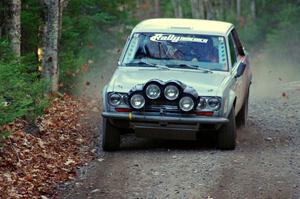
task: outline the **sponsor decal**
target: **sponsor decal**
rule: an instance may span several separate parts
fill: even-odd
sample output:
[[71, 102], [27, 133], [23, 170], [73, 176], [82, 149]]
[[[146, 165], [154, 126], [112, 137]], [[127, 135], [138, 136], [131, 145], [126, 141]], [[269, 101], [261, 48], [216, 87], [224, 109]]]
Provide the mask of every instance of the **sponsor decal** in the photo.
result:
[[208, 39], [202, 38], [188, 37], [182, 36], [178, 36], [171, 34], [155, 34], [154, 36], [150, 37], [150, 40], [155, 42], [168, 41], [176, 43], [174, 42], [190, 42], [207, 43], [208, 41]]

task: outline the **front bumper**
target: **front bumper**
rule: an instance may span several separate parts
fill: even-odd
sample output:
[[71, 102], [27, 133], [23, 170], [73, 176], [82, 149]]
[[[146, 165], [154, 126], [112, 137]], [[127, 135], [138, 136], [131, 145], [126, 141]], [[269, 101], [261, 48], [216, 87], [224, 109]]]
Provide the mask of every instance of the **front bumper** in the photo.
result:
[[190, 115], [174, 115], [170, 116], [162, 115], [147, 113], [130, 113], [108, 112], [103, 112], [102, 115], [104, 118], [111, 119], [114, 125], [116, 126], [124, 121], [128, 124], [128, 127], [133, 129], [137, 137], [143, 137], [165, 139], [188, 140], [197, 140], [197, 133], [201, 130], [208, 130], [208, 127], [214, 127], [211, 129], [215, 130], [216, 128], [229, 121], [227, 118], [214, 117], [210, 117]]
[[104, 118], [113, 119], [127, 120], [133, 122], [140, 122], [144, 121], [153, 122], [170, 122], [187, 123], [191, 123], [210, 124], [223, 124], [229, 122], [228, 118], [216, 117], [196, 116], [193, 115], [189, 116], [174, 116], [154, 115], [150, 115], [131, 113], [107, 112], [103, 112], [102, 115]]

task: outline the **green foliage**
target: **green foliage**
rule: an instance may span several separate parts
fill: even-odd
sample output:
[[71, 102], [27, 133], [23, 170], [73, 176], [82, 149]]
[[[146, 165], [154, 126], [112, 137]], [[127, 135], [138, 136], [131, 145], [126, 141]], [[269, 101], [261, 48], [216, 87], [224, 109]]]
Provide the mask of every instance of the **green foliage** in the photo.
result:
[[247, 24], [243, 27], [238, 27], [239, 34], [242, 40], [245, 45], [246, 46], [252, 49], [258, 48], [262, 47], [265, 41], [267, 33], [269, 32], [269, 28], [271, 27], [270, 21], [266, 18], [269, 18], [269, 16], [263, 16], [259, 18], [254, 22]]
[[47, 83], [40, 79], [39, 75], [36, 71], [36, 65], [29, 61], [32, 58], [26, 57], [28, 58], [23, 60], [16, 59], [8, 49], [8, 42], [2, 41], [0, 44], [0, 51], [3, 52], [7, 56], [1, 56], [0, 63], [0, 126], [4, 124], [12, 121], [16, 118], [25, 117], [25, 119], [31, 120], [35, 118], [36, 115], [42, 114], [44, 109], [48, 104], [48, 102], [44, 95], [44, 91]]
[[7, 62], [14, 58], [14, 56], [11, 50], [7, 50], [10, 48], [10, 44], [9, 41], [5, 40], [0, 40], [0, 61], [3, 62]]
[[28, 53], [36, 52], [37, 50], [37, 45], [40, 41], [39, 42], [40, 37], [39, 32], [40, 25], [42, 24], [41, 14], [41, 10], [42, 10], [40, 2], [35, 0], [23, 0], [22, 2], [21, 23], [22, 44], [22, 52], [27, 54]]
[[[242, 40], [246, 47], [250, 48], [251, 51], [257, 51], [257, 49], [266, 48], [275, 57], [274, 55], [277, 51], [279, 56], [283, 57], [281, 58], [286, 58], [286, 55], [290, 55], [294, 56], [293, 59], [298, 57], [299, 52], [299, 48], [295, 45], [291, 44], [299, 42], [299, 33], [300, 29], [299, 22], [300, 14], [299, 9], [300, 5], [293, 0], [281, 1], [283, 0], [266, 0], [262, 1], [256, 1], [256, 19], [253, 21], [250, 10], [250, 1], [246, 1], [242, 8], [242, 16], [244, 20], [242, 26], [236, 19], [236, 13], [232, 11], [226, 14], [226, 20], [236, 24]], [[287, 51], [283, 52], [284, 48]]]
[[[102, 67], [101, 64], [108, 54], [105, 50], [119, 46], [120, 46], [120, 43], [116, 43], [122, 30], [118, 29], [111, 31], [116, 33], [109, 34], [107, 29], [110, 29], [120, 23], [131, 23], [127, 20], [129, 11], [127, 10], [129, 6], [132, 6], [132, 1], [124, 1], [118, 0], [114, 1], [104, 0], [74, 0], [69, 3], [63, 14], [63, 20], [60, 55], [60, 79], [64, 86], [63, 91], [75, 91], [74, 87], [78, 87], [78, 76], [82, 75], [82, 68], [90, 61], [98, 63], [97, 67]], [[97, 65], [95, 64], [89, 64], [89, 68]]]
[[266, 46], [268, 50], [269, 54], [271, 54], [279, 59], [284, 60], [289, 60], [296, 64], [300, 62], [300, 56], [299, 58], [300, 50], [300, 45], [299, 47], [300, 39], [300, 20], [299, 22], [300, 14], [300, 6], [298, 6], [287, 4], [285, 8], [280, 11], [277, 17], [279, 22], [276, 29], [270, 32], [267, 37], [267, 42]]
[[[111, 70], [113, 61], [117, 60], [117, 54], [111, 54], [118, 48], [122, 48], [125, 39], [124, 35], [128, 35], [130, 28], [142, 19], [136, 18], [145, 12], [137, 9], [137, 0], [70, 0], [63, 13], [62, 28], [59, 50], [60, 79], [63, 91], [73, 91], [79, 84], [84, 85], [83, 81], [91, 80], [82, 78], [86, 65], [89, 70], [93, 69], [93, 79], [105, 76], [107, 70]], [[31, 118], [40, 113], [47, 104], [43, 93], [46, 83], [39, 79], [40, 74], [36, 72], [37, 50], [42, 41], [40, 33], [43, 20], [41, 2], [34, 0], [23, 0], [21, 20], [22, 26], [22, 54], [26, 56], [20, 60], [16, 59], [9, 50], [9, 45], [7, 41], [0, 41], [0, 125], [10, 121], [17, 117]], [[234, 23], [237, 27], [241, 38], [247, 49], [251, 51], [257, 51], [258, 49], [282, 60], [291, 59], [295, 64], [299, 62], [300, 47], [298, 47], [300, 31], [300, 14], [299, 1], [293, 0], [256, 0], [256, 20], [252, 20], [250, 0], [243, 1], [241, 9], [241, 20], [237, 19], [236, 12], [236, 1], [231, 0], [225, 5], [221, 5], [219, 1], [213, 1], [213, 8], [219, 12], [217, 20], [224, 20]], [[161, 17], [174, 17], [174, 9], [171, 0], [160, 1]], [[181, 4], [184, 18], [192, 18], [191, 2], [182, 0]], [[5, 23], [4, 16], [10, 16], [4, 5], [0, 10], [0, 20], [1, 24]], [[11, 105], [4, 107], [4, 97], [13, 99]], [[151, 9], [154, 1], [148, 1], [149, 9]], [[139, 1], [140, 5], [147, 1]], [[152, 10], [145, 10], [148, 14]], [[6, 34], [1, 38], [7, 38]], [[128, 29], [126, 25], [131, 25]]]

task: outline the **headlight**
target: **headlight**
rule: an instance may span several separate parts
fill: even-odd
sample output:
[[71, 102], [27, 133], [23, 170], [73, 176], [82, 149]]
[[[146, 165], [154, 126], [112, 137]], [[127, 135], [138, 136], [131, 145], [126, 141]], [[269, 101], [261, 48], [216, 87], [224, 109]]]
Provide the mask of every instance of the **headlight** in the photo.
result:
[[187, 112], [192, 110], [194, 106], [194, 102], [192, 98], [188, 96], [184, 96], [186, 97], [182, 97], [179, 102], [179, 106], [182, 111]]
[[120, 94], [115, 93], [111, 93], [108, 98], [109, 104], [113, 106], [117, 106], [121, 103], [121, 99], [122, 99]]
[[197, 108], [201, 110], [206, 108], [207, 102], [206, 104], [206, 99], [202, 97], [201, 97], [199, 101], [198, 106]]
[[216, 97], [212, 97], [208, 99], [207, 103], [209, 108], [213, 110], [213, 111], [217, 110], [221, 107], [221, 103], [219, 99]]
[[146, 96], [150, 99], [156, 99], [160, 97], [161, 91], [159, 87], [160, 86], [158, 86], [154, 84], [151, 84], [147, 86], [146, 91]]
[[135, 109], [140, 109], [144, 107], [145, 103], [145, 98], [140, 94], [135, 94], [131, 97], [130, 102], [131, 106]]
[[165, 97], [169, 100], [173, 100], [177, 99], [177, 98], [179, 95], [179, 90], [176, 86], [172, 85], [169, 85], [165, 87], [164, 92]]

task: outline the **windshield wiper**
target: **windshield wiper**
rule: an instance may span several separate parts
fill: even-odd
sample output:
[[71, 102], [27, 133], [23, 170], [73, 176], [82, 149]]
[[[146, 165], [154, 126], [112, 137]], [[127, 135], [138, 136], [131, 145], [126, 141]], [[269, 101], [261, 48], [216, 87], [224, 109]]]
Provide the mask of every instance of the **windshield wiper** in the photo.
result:
[[170, 70], [170, 68], [168, 66], [164, 65], [157, 64], [153, 64], [154, 67], [161, 69]]
[[169, 66], [157, 64], [148, 62], [146, 61], [141, 61], [143, 60], [136, 62], [128, 63], [125, 65], [133, 65], [131, 64], [141, 65], [143, 64], [149, 66], [156, 67], [156, 68], [169, 70], [171, 68], [167, 67]]
[[203, 68], [196, 65], [186, 64], [179, 64], [176, 66], [182, 66], [188, 68], [202, 71], [206, 73], [213, 73], [213, 71], [209, 69]]

